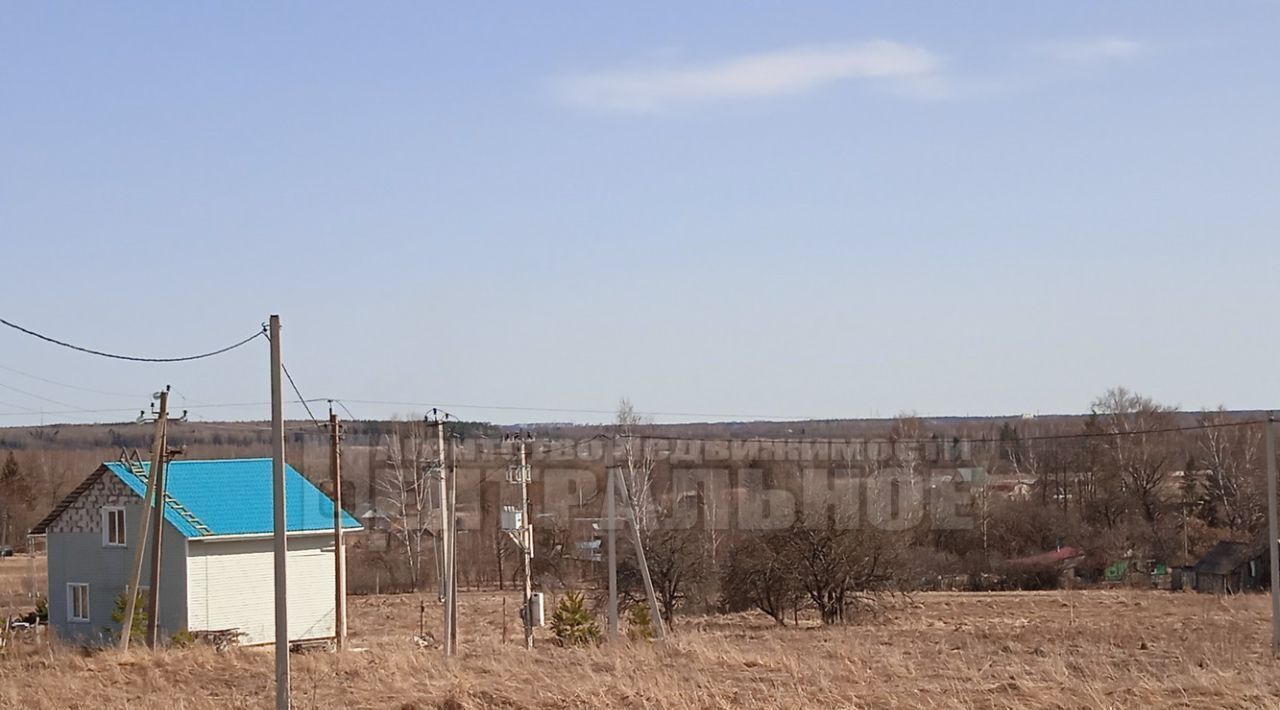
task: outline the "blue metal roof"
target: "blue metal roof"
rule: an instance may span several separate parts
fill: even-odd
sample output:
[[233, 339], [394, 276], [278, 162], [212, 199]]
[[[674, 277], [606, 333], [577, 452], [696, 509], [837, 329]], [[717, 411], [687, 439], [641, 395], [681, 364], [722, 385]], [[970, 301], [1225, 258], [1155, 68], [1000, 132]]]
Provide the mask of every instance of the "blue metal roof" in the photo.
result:
[[[188, 538], [234, 535], [264, 534], [273, 532], [273, 513], [272, 459], [268, 458], [174, 461], [166, 466], [166, 487], [168, 504], [165, 508], [165, 519]], [[288, 532], [333, 530], [334, 502], [297, 471], [286, 464], [286, 523]], [[146, 479], [133, 472], [128, 465], [117, 461], [104, 463], [107, 469], [141, 497], [145, 495]], [[344, 528], [362, 528], [360, 524], [344, 511], [342, 517]], [[149, 472], [150, 463], [143, 463], [143, 470]]]

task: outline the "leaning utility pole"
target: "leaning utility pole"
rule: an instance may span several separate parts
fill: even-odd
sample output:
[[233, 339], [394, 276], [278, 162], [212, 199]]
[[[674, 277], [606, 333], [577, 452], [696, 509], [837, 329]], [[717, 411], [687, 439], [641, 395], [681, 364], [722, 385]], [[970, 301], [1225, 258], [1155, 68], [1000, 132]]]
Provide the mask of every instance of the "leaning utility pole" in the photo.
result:
[[614, 473], [618, 480], [618, 485], [621, 489], [629, 520], [632, 539], [646, 594], [656, 635], [659, 640], [665, 639], [665, 627], [661, 611], [658, 604], [646, 558], [635, 506], [625, 480], [621, 475], [619, 470], [615, 468]]
[[272, 449], [274, 592], [276, 710], [290, 710], [290, 672], [287, 594], [287, 530], [285, 489], [284, 432], [280, 322], [278, 315], [271, 315], [269, 319]]
[[452, 614], [454, 591], [453, 587], [452, 532], [453, 522], [449, 517], [450, 499], [446, 468], [445, 437], [443, 415], [433, 408], [432, 413], [426, 420], [435, 426], [437, 434], [438, 464], [436, 468], [439, 476], [438, 487], [440, 515], [440, 545], [443, 562], [441, 566], [441, 584], [444, 610], [443, 617], [443, 650], [446, 657], [454, 656], [454, 647], [453, 618]]
[[346, 565], [343, 528], [342, 523], [342, 481], [341, 477], [340, 428], [337, 417], [330, 402], [329, 420], [330, 432], [330, 458], [333, 494], [335, 557], [335, 638], [339, 651], [345, 648], [347, 632]]
[[1273, 413], [1269, 413], [1265, 425], [1265, 453], [1267, 461], [1269, 540], [1272, 629], [1272, 655], [1280, 655], [1280, 522], [1277, 511], [1277, 480], [1275, 419]]
[[[158, 622], [161, 585], [161, 569], [164, 523], [164, 513], [166, 506], [166, 464], [169, 454], [167, 447], [167, 412], [165, 422], [160, 428], [160, 453], [157, 458], [153, 453], [153, 459], [159, 462], [159, 466], [153, 466], [149, 480], [154, 480], [154, 503], [151, 519], [152, 528], [151, 543], [150, 589], [148, 598], [147, 643], [153, 649], [158, 647], [159, 639], [159, 626]], [[132, 616], [125, 616], [126, 623], [132, 624]]]
[[[120, 650], [127, 651], [131, 640], [132, 621], [136, 612], [136, 604], [141, 576], [144, 550], [155, 487], [156, 476], [148, 474], [143, 502], [139, 509], [139, 519], [134, 542], [135, 548], [132, 562], [130, 579], [125, 589], [126, 605], [119, 643]], [[167, 416], [167, 408], [169, 388], [167, 385], [158, 395], [160, 404], [153, 434], [152, 457], [150, 473], [154, 474], [160, 468], [165, 446], [163, 433]]]

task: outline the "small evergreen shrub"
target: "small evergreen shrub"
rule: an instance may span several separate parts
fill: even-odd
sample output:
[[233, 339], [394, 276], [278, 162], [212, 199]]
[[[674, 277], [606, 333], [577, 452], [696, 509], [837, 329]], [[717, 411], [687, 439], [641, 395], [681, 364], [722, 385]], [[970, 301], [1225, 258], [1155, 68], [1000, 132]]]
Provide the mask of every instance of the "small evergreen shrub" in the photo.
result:
[[[145, 635], [148, 619], [145, 609], [145, 598], [143, 592], [139, 590], [136, 596], [134, 613], [130, 632], [132, 638], [141, 639]], [[125, 593], [121, 592], [116, 598], [110, 619], [122, 628], [126, 612], [127, 598]]]
[[646, 604], [632, 604], [627, 613], [628, 637], [636, 642], [640, 640], [649, 641], [656, 637], [649, 608]]
[[559, 645], [568, 647], [573, 646], [586, 646], [600, 643], [601, 631], [594, 615], [587, 607], [582, 593], [569, 591], [561, 600], [552, 616], [550, 627]]

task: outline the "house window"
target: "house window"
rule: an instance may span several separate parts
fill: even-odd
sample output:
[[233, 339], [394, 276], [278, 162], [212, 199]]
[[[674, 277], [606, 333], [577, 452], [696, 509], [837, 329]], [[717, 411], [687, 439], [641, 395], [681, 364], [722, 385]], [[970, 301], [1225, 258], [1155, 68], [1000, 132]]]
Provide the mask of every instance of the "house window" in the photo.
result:
[[89, 601], [89, 585], [85, 583], [68, 583], [67, 588], [67, 617], [69, 622], [90, 622]]
[[126, 546], [125, 527], [125, 512], [123, 508], [117, 507], [104, 507], [102, 511], [103, 525], [103, 546]]

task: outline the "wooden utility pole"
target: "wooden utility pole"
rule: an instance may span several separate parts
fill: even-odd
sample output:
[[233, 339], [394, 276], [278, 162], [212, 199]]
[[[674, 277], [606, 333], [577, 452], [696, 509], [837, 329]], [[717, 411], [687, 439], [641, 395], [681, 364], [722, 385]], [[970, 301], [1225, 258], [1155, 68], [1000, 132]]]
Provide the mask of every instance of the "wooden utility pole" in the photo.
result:
[[338, 650], [345, 649], [347, 633], [346, 565], [344, 535], [342, 524], [342, 481], [341, 476], [340, 425], [330, 403], [329, 419], [330, 431], [330, 460], [333, 491], [335, 558], [335, 636]]
[[1275, 418], [1273, 413], [1269, 413], [1265, 425], [1265, 453], [1267, 460], [1269, 543], [1272, 624], [1272, 655], [1280, 655], [1280, 519], [1277, 512], [1277, 480]]
[[287, 528], [285, 490], [284, 431], [280, 324], [279, 315], [271, 315], [269, 319], [272, 449], [274, 589], [276, 710], [290, 710], [290, 672], [287, 594]]
[[453, 619], [451, 611], [453, 607], [452, 538], [453, 521], [449, 517], [449, 488], [446, 471], [444, 422], [442, 416], [433, 408], [434, 419], [430, 420], [437, 432], [438, 464], [437, 470], [439, 477], [438, 486], [440, 517], [440, 545], [442, 557], [441, 574], [441, 584], [444, 610], [443, 617], [443, 650], [446, 657], [454, 656], [453, 633]]
[[656, 635], [659, 640], [665, 639], [665, 624], [657, 600], [646, 558], [635, 506], [624, 478], [615, 468], [615, 474], [618, 478], [618, 485], [621, 489], [629, 520], [632, 539], [646, 594]]
[[[164, 523], [164, 513], [166, 505], [166, 464], [169, 454], [167, 447], [167, 412], [160, 430], [160, 453], [157, 458], [153, 453], [153, 461], [158, 461], [158, 466], [153, 465], [149, 479], [154, 481], [154, 504], [151, 519], [152, 528], [151, 545], [150, 588], [148, 598], [147, 643], [153, 649], [159, 646], [159, 627], [158, 620], [160, 608], [159, 604], [161, 587], [161, 569]], [[132, 616], [125, 616], [125, 623], [132, 624]]]
[[[120, 650], [127, 651], [131, 640], [132, 620], [136, 612], [136, 604], [142, 569], [143, 557], [155, 487], [156, 475], [148, 475], [143, 502], [139, 509], [139, 518], [134, 541], [134, 553], [131, 568], [130, 580], [125, 589], [126, 603], [119, 644]], [[167, 385], [159, 394], [159, 409], [153, 435], [151, 468], [149, 473], [153, 474], [160, 468], [165, 446], [163, 432], [167, 415], [169, 387]]]
[[616, 529], [615, 477], [617, 473], [615, 466], [609, 465], [606, 469], [606, 515], [608, 578], [607, 638], [611, 641], [616, 641], [618, 636], [618, 599], [617, 578]]

